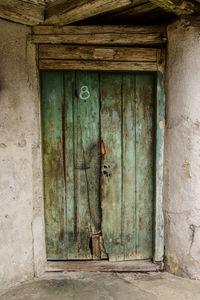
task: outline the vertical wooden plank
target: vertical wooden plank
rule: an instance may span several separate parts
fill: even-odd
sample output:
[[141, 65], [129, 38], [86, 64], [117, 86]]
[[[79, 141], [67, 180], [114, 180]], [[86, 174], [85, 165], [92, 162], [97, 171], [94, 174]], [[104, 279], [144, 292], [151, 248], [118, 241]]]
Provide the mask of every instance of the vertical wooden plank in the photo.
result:
[[156, 186], [155, 220], [155, 246], [154, 261], [163, 261], [164, 249], [164, 223], [162, 207], [163, 189], [163, 165], [164, 143], [164, 139], [165, 117], [165, 110], [164, 87], [164, 83], [163, 74], [158, 71], [157, 74], [157, 93], [156, 116], [157, 120], [156, 135]]
[[123, 150], [123, 189], [123, 225], [124, 223], [123, 230], [124, 258], [125, 260], [136, 259], [135, 230], [135, 167], [136, 169], [135, 162], [135, 106], [135, 73], [123, 73], [123, 132], [122, 136]]
[[99, 80], [98, 73], [94, 72], [80, 72], [76, 72], [76, 109], [77, 109], [75, 118], [76, 122], [77, 133], [75, 133], [76, 137], [76, 162], [75, 160], [76, 175], [77, 179], [75, 189], [77, 189], [77, 194], [78, 232], [78, 240], [79, 248], [78, 253], [80, 259], [84, 258], [87, 259], [91, 258], [91, 249], [89, 248], [91, 235], [101, 232], [101, 216], [100, 212], [99, 189], [100, 161], [100, 140], [99, 135], [100, 131], [99, 126]]
[[101, 138], [104, 143], [106, 151], [102, 167], [102, 189], [101, 193], [102, 201], [102, 230], [105, 249], [108, 254], [110, 260], [121, 260], [124, 258], [122, 241], [122, 221], [121, 212], [122, 190], [122, 162], [121, 127], [122, 114], [121, 113], [121, 96], [122, 75], [119, 73], [101, 73], [100, 85], [101, 95]]
[[63, 256], [64, 234], [64, 216], [65, 194], [65, 187], [63, 163], [63, 150], [62, 127], [62, 113], [63, 91], [63, 73], [54, 71], [41, 72], [41, 100], [42, 122], [43, 155], [44, 177], [44, 188], [46, 232], [46, 239], [47, 259], [61, 259]]
[[64, 80], [65, 102], [65, 129], [64, 127], [65, 133], [65, 161], [66, 161], [65, 165], [66, 171], [65, 170], [66, 178], [66, 216], [65, 214], [66, 222], [66, 255], [66, 259], [78, 259], [78, 247], [77, 242], [75, 236], [75, 232], [74, 228], [75, 228], [74, 218], [75, 214], [74, 203], [74, 171], [75, 173], [74, 166], [74, 105], [73, 100], [75, 88], [75, 71], [66, 71], [64, 74]]
[[154, 74], [137, 73], [136, 78], [136, 95], [137, 99], [136, 104], [136, 238], [137, 258], [149, 258], [153, 257], [153, 251], [152, 246], [153, 244], [152, 235], [153, 203], [153, 184], [154, 186], [153, 177], [153, 116], [154, 78]]

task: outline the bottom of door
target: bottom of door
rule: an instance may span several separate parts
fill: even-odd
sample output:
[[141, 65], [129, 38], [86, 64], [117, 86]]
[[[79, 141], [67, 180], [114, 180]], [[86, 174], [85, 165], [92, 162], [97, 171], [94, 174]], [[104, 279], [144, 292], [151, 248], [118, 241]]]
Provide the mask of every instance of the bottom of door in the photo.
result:
[[103, 260], [105, 261], [48, 261], [46, 265], [45, 271], [48, 272], [53, 272], [76, 271], [91, 271], [96, 272], [94, 271], [109, 272], [152, 272], [161, 270], [161, 264], [152, 263], [152, 261], [150, 260], [139, 260], [131, 261], [111, 262], [107, 261]]

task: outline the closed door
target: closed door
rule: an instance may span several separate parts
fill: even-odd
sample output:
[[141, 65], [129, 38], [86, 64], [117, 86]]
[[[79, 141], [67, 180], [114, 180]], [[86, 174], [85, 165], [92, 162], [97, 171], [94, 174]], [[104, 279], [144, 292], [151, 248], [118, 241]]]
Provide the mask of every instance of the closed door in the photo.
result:
[[46, 239], [47, 258], [53, 260], [61, 260], [108, 259], [112, 261], [153, 258], [153, 199], [154, 195], [153, 182], [153, 156], [154, 98], [155, 73], [67, 71], [41, 71], [41, 100], [42, 122], [43, 156]]

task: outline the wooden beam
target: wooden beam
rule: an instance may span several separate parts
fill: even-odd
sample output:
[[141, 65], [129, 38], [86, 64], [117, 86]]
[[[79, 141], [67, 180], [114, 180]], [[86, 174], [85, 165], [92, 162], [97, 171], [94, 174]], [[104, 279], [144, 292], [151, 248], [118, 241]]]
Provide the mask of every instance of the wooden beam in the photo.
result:
[[40, 69], [49, 70], [83, 70], [104, 71], [157, 71], [159, 65], [155, 62], [134, 62], [112, 61], [105, 61], [101, 60], [97, 61], [72, 60], [67, 60], [47, 59], [40, 59], [39, 62], [39, 67]]
[[131, 4], [132, 0], [94, 0], [72, 0], [74, 1], [69, 0], [61, 1], [59, 0], [53, 4], [46, 9], [45, 18], [45, 24], [58, 25], [64, 25], [76, 22], [102, 13], [111, 11], [114, 9], [125, 7]]
[[16, 22], [28, 25], [35, 25], [40, 24], [43, 22], [44, 18], [44, 6], [39, 5], [29, 2], [25, 2], [18, 0], [0, 0], [0, 17], [6, 19]]
[[95, 21], [95, 24], [98, 24], [98, 20], [99, 20], [99, 24], [101, 24], [101, 19], [103, 22], [103, 24], [109, 24], [110, 20], [113, 23], [114, 20], [120, 24], [121, 19], [122, 20], [133, 21], [136, 17], [137, 19], [141, 16], [143, 16], [149, 13], [150, 14], [155, 9], [157, 9], [157, 6], [152, 3], [145, 0], [134, 0], [133, 3], [125, 8], [114, 10], [112, 12], [101, 14], [91, 19]]
[[124, 261], [120, 262], [112, 262], [103, 260], [101, 261], [79, 261], [53, 262], [47, 262], [45, 269], [46, 272], [54, 272], [75, 271], [91, 271], [98, 272], [96, 271], [105, 272], [153, 272], [161, 270], [161, 269], [160, 265], [156, 264], [154, 264], [150, 261], [146, 260]]
[[97, 60], [114, 61], [145, 62], [157, 62], [160, 56], [160, 49], [154, 48], [140, 48], [118, 47], [110, 47], [88, 46], [80, 46], [58, 45], [50, 45], [44, 44], [39, 46], [39, 59], [46, 59], [69, 60], [93, 60], [91, 61]]
[[63, 43], [67, 44], [104, 45], [145, 45], [158, 45], [166, 41], [166, 35], [164, 26], [102, 26], [65, 26], [61, 27], [49, 26], [37, 26], [33, 27], [32, 34], [32, 43], [46, 43], [59, 44]]
[[169, 12], [171, 12], [177, 15], [189, 14], [193, 14], [195, 11], [195, 6], [192, 2], [183, 0], [149, 0], [153, 3], [163, 9]]

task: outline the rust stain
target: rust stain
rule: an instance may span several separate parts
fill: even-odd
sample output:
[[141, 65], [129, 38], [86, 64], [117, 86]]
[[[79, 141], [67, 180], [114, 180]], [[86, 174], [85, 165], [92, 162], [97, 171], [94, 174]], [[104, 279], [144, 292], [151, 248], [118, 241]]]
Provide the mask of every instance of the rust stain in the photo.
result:
[[105, 153], [106, 155], [106, 150], [103, 140], [101, 140], [101, 154], [104, 158]]
[[102, 88], [101, 93], [104, 99], [105, 98], [107, 97], [107, 89], [106, 88]]
[[178, 261], [173, 255], [169, 255], [171, 256], [168, 256], [167, 265], [170, 270], [170, 271], [172, 274], [180, 276], [181, 275], [186, 274], [185, 270], [180, 266]]
[[118, 97], [120, 93], [121, 87], [121, 85], [119, 84], [115, 84], [113, 87], [113, 95], [112, 96], [114, 99]]
[[141, 89], [140, 90], [140, 97], [142, 104], [143, 109], [143, 113], [144, 117], [147, 115], [148, 111], [149, 110], [147, 110], [149, 101], [151, 98], [152, 93], [152, 89], [149, 87], [147, 82], [144, 82], [144, 83]]

